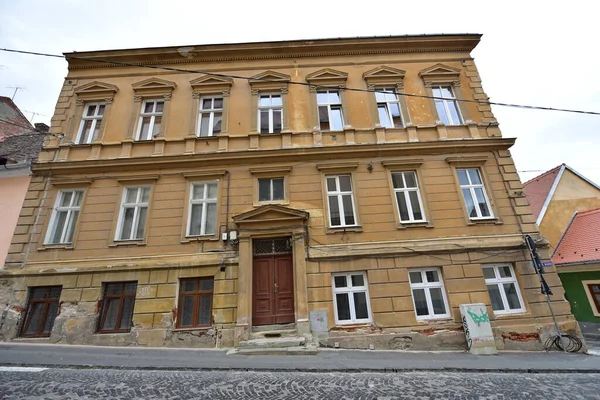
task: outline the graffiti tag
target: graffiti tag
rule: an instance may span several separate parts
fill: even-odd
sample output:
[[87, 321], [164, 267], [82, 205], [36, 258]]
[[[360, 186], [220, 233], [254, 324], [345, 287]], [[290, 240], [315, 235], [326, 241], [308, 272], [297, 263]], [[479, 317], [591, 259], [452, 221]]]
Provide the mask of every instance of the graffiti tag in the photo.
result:
[[484, 310], [480, 310], [481, 314], [482, 315], [477, 315], [477, 314], [469, 310], [467, 310], [468, 314], [470, 315], [472, 319], [478, 326], [483, 322], [490, 322], [488, 313]]

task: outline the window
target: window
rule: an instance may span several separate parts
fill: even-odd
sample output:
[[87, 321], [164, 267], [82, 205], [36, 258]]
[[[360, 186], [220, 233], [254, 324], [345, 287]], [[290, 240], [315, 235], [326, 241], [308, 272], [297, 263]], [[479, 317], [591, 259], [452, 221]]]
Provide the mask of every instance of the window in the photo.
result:
[[382, 88], [376, 90], [375, 94], [380, 125], [387, 128], [402, 127], [403, 123], [399, 99], [393, 88]]
[[412, 270], [409, 273], [410, 283], [417, 320], [436, 318], [450, 318], [450, 314], [448, 304], [444, 287], [439, 268], [433, 268], [434, 269]]
[[164, 101], [158, 100], [146, 100], [142, 105], [142, 111], [140, 117], [137, 138], [139, 140], [150, 140], [160, 134], [161, 130], [162, 115], [164, 108]]
[[93, 103], [87, 103], [84, 110], [80, 127], [77, 140], [76, 141], [77, 144], [89, 144], [96, 140], [100, 131], [103, 116], [105, 109], [105, 103], [95, 102]]
[[191, 236], [214, 235], [216, 231], [217, 197], [218, 182], [208, 182], [206, 183], [193, 183], [191, 189], [187, 236]]
[[326, 179], [330, 227], [336, 227], [353, 226], [357, 225], [356, 223], [354, 201], [352, 190], [351, 175], [340, 175], [338, 176], [327, 176]]
[[115, 283], [105, 283], [104, 291], [104, 295], [102, 300], [101, 311], [98, 330], [99, 333], [108, 333], [129, 332], [131, 328], [137, 286], [137, 282], [117, 282]]
[[279, 178], [258, 178], [259, 192], [259, 201], [275, 201], [284, 200], [284, 178], [283, 177]]
[[126, 187], [124, 191], [121, 212], [119, 218], [119, 227], [117, 235], [117, 240], [138, 240], [144, 238], [150, 191], [150, 187], [146, 186], [138, 187]]
[[59, 191], [54, 211], [50, 220], [49, 227], [45, 242], [47, 244], [67, 244], [72, 243], [75, 230], [76, 224], [80, 211], [81, 204], [83, 196], [83, 190]]
[[591, 304], [593, 311], [594, 315], [598, 316], [599, 313], [600, 315], [600, 283], [595, 283], [593, 284], [587, 284], [587, 289], [592, 300]]
[[283, 104], [281, 95], [271, 94], [262, 94], [259, 99], [258, 106], [258, 129], [260, 133], [280, 133], [282, 128], [282, 112]]
[[62, 288], [61, 286], [49, 286], [47, 287], [33, 287], [29, 288], [29, 293], [27, 307], [25, 313], [24, 322], [21, 329], [20, 337], [46, 337], [50, 336], [59, 307], [59, 300]]
[[495, 314], [517, 313], [524, 312], [523, 302], [521, 296], [519, 288], [512, 265], [491, 265], [489, 266], [483, 266], [483, 273], [490, 297], [493, 309]]
[[416, 174], [413, 170], [406, 172], [396, 172], [392, 173], [392, 180], [396, 197], [398, 210], [401, 222], [405, 223], [420, 222], [425, 222], [425, 216], [424, 212]]
[[318, 116], [320, 129], [323, 131], [339, 131], [343, 130], [344, 124], [341, 99], [339, 91], [334, 90], [328, 90], [324, 91], [318, 91], [317, 94]]
[[371, 313], [369, 301], [368, 288], [366, 275], [363, 271], [358, 273], [333, 274], [333, 286], [336, 323], [343, 324], [371, 322]]
[[212, 303], [214, 283], [213, 278], [194, 278], [190, 279], [181, 279], [180, 287], [177, 326], [179, 328], [185, 328], [206, 327], [212, 325]]
[[471, 168], [469, 169], [457, 169], [457, 172], [462, 193], [465, 201], [468, 214], [470, 219], [478, 219], [493, 218], [489, 201], [481, 176], [479, 169], [475, 168]]
[[435, 103], [438, 115], [440, 119], [445, 125], [462, 125], [462, 120], [453, 89], [451, 86], [444, 86], [438, 85], [436, 86], [432, 86], [433, 95], [435, 98]]
[[209, 137], [214, 136], [221, 132], [222, 127], [223, 109], [223, 97], [202, 97], [200, 101], [198, 137]]

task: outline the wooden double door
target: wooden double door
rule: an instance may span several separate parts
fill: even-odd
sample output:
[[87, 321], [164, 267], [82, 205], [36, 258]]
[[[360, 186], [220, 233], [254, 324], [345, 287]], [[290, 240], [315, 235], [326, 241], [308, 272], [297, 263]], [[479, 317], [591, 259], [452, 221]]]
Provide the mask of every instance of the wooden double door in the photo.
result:
[[294, 301], [293, 258], [291, 253], [288, 254], [254, 255], [253, 262], [253, 308], [252, 317], [253, 325], [283, 324], [295, 322]]

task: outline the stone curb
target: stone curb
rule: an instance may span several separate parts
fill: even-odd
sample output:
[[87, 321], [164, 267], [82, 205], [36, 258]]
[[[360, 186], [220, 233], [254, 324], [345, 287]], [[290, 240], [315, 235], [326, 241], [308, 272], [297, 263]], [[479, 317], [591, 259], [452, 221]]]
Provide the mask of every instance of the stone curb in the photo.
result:
[[600, 373], [600, 368], [594, 369], [566, 369], [530, 368], [469, 368], [453, 367], [431, 368], [428, 367], [420, 368], [330, 368], [326, 367], [322, 368], [265, 368], [259, 367], [255, 368], [241, 367], [179, 367], [133, 366], [114, 366], [92, 365], [54, 364], [3, 363], [0, 363], [0, 366], [13, 367], [27, 367], [90, 370], [96, 369], [107, 370], [133, 370], [156, 371], [224, 371], [257, 372], [292, 372], [315, 373], [401, 373], [420, 372], [489, 373], [518, 373], [539, 374], [543, 373], [566, 374], [591, 374]]

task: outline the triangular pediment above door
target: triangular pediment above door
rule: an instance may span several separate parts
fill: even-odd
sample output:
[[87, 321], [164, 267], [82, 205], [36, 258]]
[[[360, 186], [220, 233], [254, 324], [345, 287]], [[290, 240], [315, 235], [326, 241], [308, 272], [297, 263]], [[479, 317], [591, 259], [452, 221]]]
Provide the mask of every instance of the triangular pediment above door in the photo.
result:
[[252, 223], [277, 221], [306, 220], [310, 217], [308, 212], [278, 205], [264, 205], [257, 208], [241, 214], [239, 214], [233, 217], [234, 222], [238, 224]]

